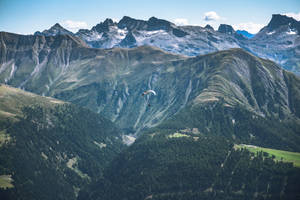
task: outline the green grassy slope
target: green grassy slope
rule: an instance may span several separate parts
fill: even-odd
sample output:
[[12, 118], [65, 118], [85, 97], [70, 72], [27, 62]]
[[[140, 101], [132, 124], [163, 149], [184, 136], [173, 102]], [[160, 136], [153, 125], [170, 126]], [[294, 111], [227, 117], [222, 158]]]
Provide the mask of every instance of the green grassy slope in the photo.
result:
[[265, 152], [269, 154], [267, 156], [271, 157], [274, 156], [274, 160], [278, 161], [294, 163], [292, 164], [296, 167], [300, 167], [300, 153], [280, 150], [268, 148], [266, 148], [250, 145], [235, 145], [235, 148], [245, 148], [254, 153], [261, 152]]
[[33, 93], [23, 91], [23, 90], [15, 88], [12, 87], [1, 83], [0, 88], [0, 119], [7, 118], [15, 118], [16, 120], [16, 116], [21, 116], [22, 114], [22, 110], [21, 112], [22, 107], [31, 105], [36, 104], [40, 105], [44, 107], [53, 107], [57, 105], [58, 104], [62, 104], [66, 102], [60, 101], [60, 100], [48, 97], [42, 97]]

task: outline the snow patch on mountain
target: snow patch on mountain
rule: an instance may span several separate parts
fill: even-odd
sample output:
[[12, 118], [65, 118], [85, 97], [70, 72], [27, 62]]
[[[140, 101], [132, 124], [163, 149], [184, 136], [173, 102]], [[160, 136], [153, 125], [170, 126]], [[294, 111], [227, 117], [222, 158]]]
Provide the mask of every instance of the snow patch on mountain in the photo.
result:
[[270, 32], [265, 33], [268, 35], [272, 35], [277, 31], [272, 31]]
[[117, 39], [121, 40], [125, 38], [127, 33], [129, 32], [125, 29], [120, 29], [116, 26], [112, 26], [111, 28], [110, 26], [110, 33], [114, 35], [113, 36]]
[[95, 31], [91, 32], [91, 33], [87, 35], [83, 35], [82, 37], [86, 42], [87, 40], [87, 42], [100, 40], [103, 34], [104, 33], [99, 33]]
[[287, 32], [285, 32], [289, 35], [296, 35], [298, 33], [296, 31], [292, 31], [291, 29]]

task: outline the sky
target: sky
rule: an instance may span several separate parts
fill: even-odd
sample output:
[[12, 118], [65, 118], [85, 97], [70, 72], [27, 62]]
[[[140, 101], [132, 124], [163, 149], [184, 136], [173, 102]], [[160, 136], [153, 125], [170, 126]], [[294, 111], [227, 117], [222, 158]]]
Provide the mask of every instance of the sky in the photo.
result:
[[0, 0], [0, 31], [11, 32], [21, 34], [32, 34], [36, 31], [41, 31], [48, 29], [56, 23], [60, 23], [64, 27], [72, 32], [76, 32], [81, 28], [90, 29], [97, 24], [104, 21], [106, 18], [110, 18], [117, 22], [124, 16], [129, 16], [133, 18], [147, 20], [153, 16], [170, 21], [178, 25], [195, 25], [204, 26], [210, 23], [216, 30], [220, 24], [228, 24], [232, 25], [234, 29], [246, 30], [251, 33], [256, 33], [271, 20], [272, 14], [284, 14], [293, 17], [300, 22], [300, 0], [198, 0]]

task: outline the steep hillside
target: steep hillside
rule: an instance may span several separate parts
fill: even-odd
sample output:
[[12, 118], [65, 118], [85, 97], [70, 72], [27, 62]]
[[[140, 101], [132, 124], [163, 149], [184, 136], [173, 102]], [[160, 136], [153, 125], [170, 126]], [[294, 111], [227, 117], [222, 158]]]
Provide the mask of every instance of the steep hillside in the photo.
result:
[[[155, 81], [155, 77], [159, 72], [158, 66], [165, 62], [181, 59], [184, 59], [184, 57], [166, 53], [158, 49], [144, 46], [134, 49], [116, 49], [106, 50], [86, 48], [82, 45], [80, 45], [69, 36], [61, 36], [62, 41], [57, 37], [33, 36], [27, 39], [30, 41], [21, 48], [15, 47], [9, 41], [10, 37], [17, 41], [24, 40], [17, 35], [9, 34], [2, 34], [4, 47], [0, 78], [2, 82], [40, 94], [49, 95], [81, 105], [97, 112], [104, 113], [110, 119], [119, 122], [131, 115], [128, 111], [133, 109], [124, 105], [128, 103], [126, 99], [130, 100], [129, 105], [140, 105], [134, 111], [134, 119], [124, 120], [124, 124], [129, 123], [129, 127], [132, 127], [134, 122], [138, 117], [140, 108], [143, 107], [142, 115], [145, 111], [146, 107], [145, 99], [141, 98], [141, 93], [152, 85], [151, 80]], [[42, 40], [47, 37], [38, 52], [33, 44], [35, 40]], [[54, 43], [49, 43], [46, 41], [54, 39]], [[119, 117], [121, 110], [125, 116]], [[46, 49], [48, 53], [43, 53]], [[22, 56], [15, 55], [20, 53]], [[126, 110], [123, 109], [123, 104]]]
[[0, 88], [0, 93], [1, 97], [0, 102], [0, 119], [3, 120], [9, 119], [14, 120], [18, 120], [18, 118], [22, 116], [22, 107], [36, 104], [49, 108], [54, 107], [57, 105], [65, 104], [65, 102], [61, 101], [60, 100], [48, 97], [42, 97], [33, 93], [25, 92], [22, 90], [15, 88], [9, 86], [1, 83]]
[[[49, 88], [50, 83], [55, 81], [69, 67], [69, 63], [74, 59], [80, 59], [81, 48], [87, 47], [84, 42], [78, 38], [67, 35], [60, 35], [55, 37], [35, 36], [26, 36], [0, 32], [0, 47], [1, 49], [0, 54], [1, 62], [0, 78], [2, 83], [6, 83], [16, 87], [29, 88], [29, 87], [37, 93], [41, 94], [47, 84]], [[72, 50], [77, 49], [76, 53]]]
[[102, 176], [103, 170], [112, 159], [120, 152], [123, 147], [121, 132], [108, 120], [88, 110], [55, 99], [43, 97], [4, 85], [0, 85], [0, 90], [1, 100], [0, 107], [0, 135], [0, 199], [76, 199], [77, 194], [83, 186], [97, 178]]
[[[262, 152], [252, 153], [244, 149], [235, 148], [235, 144], [255, 144], [260, 146], [299, 152], [300, 132], [300, 122], [292, 104], [288, 116], [284, 110], [279, 116], [273, 115], [278, 111], [268, 108], [265, 116], [259, 112], [251, 111], [249, 105], [241, 104], [229, 104], [237, 101], [232, 101], [235, 96], [227, 96], [215, 89], [217, 95], [211, 96], [211, 93], [198, 97], [189, 105], [170, 118], [154, 128], [148, 129], [136, 140], [134, 144], [120, 154], [110, 165], [106, 170], [104, 177], [86, 187], [79, 195], [79, 199], [133, 199], [229, 199], [291, 199], [295, 200], [300, 197], [299, 186], [300, 169], [293, 166], [293, 164], [268, 155]], [[283, 72], [285, 77], [288, 90], [295, 97], [288, 97], [298, 102], [298, 78], [289, 73]], [[223, 78], [223, 84], [226, 89], [227, 80]]]
[[[256, 57], [240, 49], [234, 49], [196, 57], [189, 58], [164, 52], [156, 48], [144, 46], [130, 49], [111, 49], [105, 50], [88, 48], [70, 36], [51, 37], [37, 36], [24, 36], [2, 33], [2, 45], [4, 49], [2, 55], [0, 80], [16, 87], [20, 87], [33, 92], [72, 102], [102, 114], [119, 125], [123, 129], [130, 133], [134, 133], [148, 127], [153, 127], [176, 113], [187, 105], [198, 104], [217, 101], [223, 98], [229, 106], [243, 105], [250, 111], [260, 116], [273, 117], [281, 119], [291, 116], [298, 111], [292, 107], [298, 104], [299, 99], [293, 96], [290, 90], [293, 86], [288, 84], [288, 77], [292, 77], [273, 62]], [[147, 89], [154, 89], [158, 95], [144, 98], [140, 95]], [[43, 41], [40, 48], [36, 48], [34, 41]], [[19, 42], [10, 43], [11, 37], [15, 41], [28, 41], [23, 45]], [[293, 77], [294, 82], [299, 83], [299, 78]]]
[[[293, 167], [293, 163], [285, 163], [261, 153], [253, 154], [246, 150], [241, 150], [234, 148], [234, 144], [252, 144], [264, 147], [300, 152], [299, 144], [300, 140], [299, 100], [299, 78], [292, 74], [282, 70], [279, 66], [270, 61], [258, 58], [240, 49], [233, 49], [203, 56], [195, 57], [164, 64], [166, 70], [161, 72], [157, 79], [157, 92], [162, 93], [164, 87], [169, 84], [166, 94], [174, 92], [172, 101], [162, 107], [177, 109], [156, 126], [143, 132], [134, 144], [120, 154], [107, 168], [104, 176], [81, 191], [78, 199], [206, 199], [296, 199], [300, 197], [298, 179], [300, 175], [300, 169]], [[164, 93], [150, 98], [151, 106], [147, 114], [161, 105]], [[177, 104], [176, 100], [186, 102]], [[154, 98], [160, 99], [157, 103]]]

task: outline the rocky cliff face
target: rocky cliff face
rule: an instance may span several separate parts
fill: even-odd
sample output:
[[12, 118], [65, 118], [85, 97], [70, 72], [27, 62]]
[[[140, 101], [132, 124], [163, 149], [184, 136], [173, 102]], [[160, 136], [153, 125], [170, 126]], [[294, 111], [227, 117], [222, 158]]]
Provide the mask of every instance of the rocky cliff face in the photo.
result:
[[224, 24], [220, 24], [219, 29], [218, 27], [218, 32], [224, 33], [227, 34], [234, 34], [235, 32], [232, 26], [230, 25]]
[[281, 27], [281, 26], [285, 26], [287, 25], [292, 29], [295, 31], [297, 31], [298, 35], [300, 34], [300, 22], [296, 20], [291, 17], [290, 17], [283, 15], [278, 14], [274, 14], [273, 16], [272, 14], [272, 18], [267, 27], [269, 31], [274, 31]]
[[[80, 55], [77, 54], [72, 50], [87, 47], [84, 42], [79, 39], [79, 38], [68, 35], [60, 35], [55, 37], [35, 36], [23, 36], [2, 32], [0, 35], [0, 40], [1, 50], [0, 54], [1, 58], [1, 78], [2, 82], [7, 83], [22, 88], [26, 85], [32, 85], [32, 89], [41, 94], [44, 89], [39, 86], [44, 87], [54, 81], [54, 79], [58, 77], [69, 67], [69, 63], [74, 59], [80, 58]], [[81, 53], [80, 50], [75, 52]]]
[[[81, 105], [104, 115], [129, 132], [139, 132], [139, 130], [157, 125], [183, 108], [188, 105], [201, 104], [224, 99], [229, 106], [243, 105], [250, 111], [262, 116], [286, 117], [294, 112], [290, 104], [290, 94], [283, 70], [273, 62], [258, 58], [240, 49], [235, 49], [202, 56], [189, 58], [164, 52], [156, 48], [144, 46], [130, 49], [114, 49], [106, 50], [87, 48], [78, 40], [70, 36], [51, 37], [35, 36], [24, 36], [2, 33], [1, 38], [2, 49], [0, 75], [1, 81], [19, 87], [45, 95], [55, 97]], [[150, 88], [157, 92], [157, 96], [141, 96], [142, 92]]]
[[300, 54], [299, 47], [300, 43], [299, 30], [299, 26], [300, 22], [297, 21], [292, 18], [286, 16], [278, 15], [273, 15], [273, 16], [269, 24], [266, 26], [250, 40], [246, 47], [249, 51], [254, 52], [257, 56], [269, 59], [276, 62], [288, 70], [299, 74], [299, 60]]

